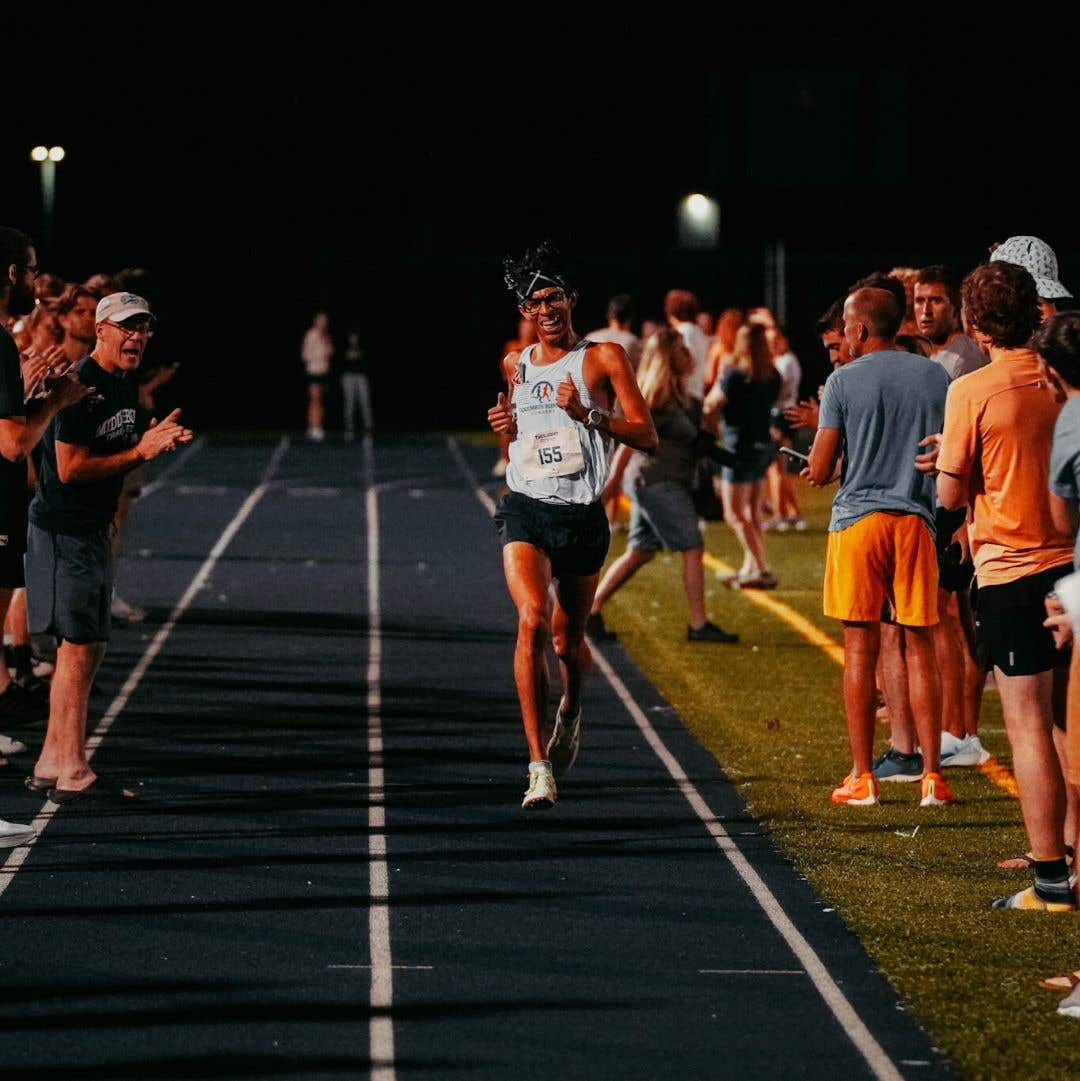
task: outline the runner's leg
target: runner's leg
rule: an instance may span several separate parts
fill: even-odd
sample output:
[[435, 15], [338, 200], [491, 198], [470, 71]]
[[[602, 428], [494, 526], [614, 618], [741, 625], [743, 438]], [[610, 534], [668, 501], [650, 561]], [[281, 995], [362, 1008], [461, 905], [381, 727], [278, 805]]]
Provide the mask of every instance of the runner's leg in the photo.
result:
[[509, 592], [518, 613], [518, 629], [514, 660], [514, 676], [521, 709], [523, 726], [531, 763], [545, 758], [544, 730], [550, 727], [547, 720], [548, 696], [548, 678], [545, 648], [551, 633], [551, 611], [549, 595], [551, 580], [551, 563], [541, 549], [522, 541], [514, 541], [503, 546], [504, 572]]
[[574, 717], [579, 712], [582, 686], [591, 666], [591, 653], [584, 639], [586, 619], [590, 612], [599, 579], [599, 574], [587, 576], [567, 576], [556, 581], [556, 603], [552, 622], [553, 644], [559, 662], [563, 688], [560, 710], [564, 717]]

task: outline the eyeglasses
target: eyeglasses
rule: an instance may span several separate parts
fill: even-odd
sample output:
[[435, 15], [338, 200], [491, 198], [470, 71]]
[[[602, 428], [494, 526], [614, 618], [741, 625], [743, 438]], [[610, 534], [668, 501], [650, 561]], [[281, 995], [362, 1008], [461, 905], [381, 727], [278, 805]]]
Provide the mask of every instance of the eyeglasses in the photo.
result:
[[151, 317], [147, 319], [122, 323], [111, 320], [102, 320], [105, 324], [120, 330], [126, 339], [141, 333], [149, 337], [153, 336], [156, 326], [156, 321]]
[[520, 309], [526, 314], [532, 315], [540, 311], [542, 305], [552, 307], [567, 301], [567, 294], [563, 289], [558, 288], [541, 297], [524, 299], [520, 303]]
[[32, 265], [26, 265], [24, 268], [25, 272], [30, 275], [33, 280], [35, 280], [41, 275], [41, 267], [36, 263]]

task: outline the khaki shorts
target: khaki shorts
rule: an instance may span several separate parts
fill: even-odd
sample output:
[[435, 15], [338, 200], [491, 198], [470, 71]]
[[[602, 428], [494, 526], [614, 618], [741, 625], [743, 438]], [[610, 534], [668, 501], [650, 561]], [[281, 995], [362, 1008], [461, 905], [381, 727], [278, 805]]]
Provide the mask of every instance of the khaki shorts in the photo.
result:
[[828, 534], [824, 583], [824, 615], [850, 622], [879, 622], [885, 600], [891, 603], [897, 624], [916, 627], [938, 624], [938, 566], [934, 540], [928, 525], [920, 515], [875, 512], [845, 529]]

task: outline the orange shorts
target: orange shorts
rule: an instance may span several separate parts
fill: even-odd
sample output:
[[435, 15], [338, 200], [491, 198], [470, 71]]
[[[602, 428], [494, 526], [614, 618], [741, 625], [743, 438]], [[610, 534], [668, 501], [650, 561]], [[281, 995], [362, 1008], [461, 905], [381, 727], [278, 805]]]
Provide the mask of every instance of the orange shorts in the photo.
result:
[[934, 540], [929, 526], [920, 515], [874, 512], [846, 529], [828, 534], [824, 580], [824, 613], [828, 616], [849, 622], [879, 622], [886, 599], [891, 602], [897, 624], [917, 627], [938, 624], [938, 567]]
[[1067, 700], [1066, 735], [1066, 780], [1070, 785], [1080, 786], [1080, 642], [1074, 641], [1069, 677]]

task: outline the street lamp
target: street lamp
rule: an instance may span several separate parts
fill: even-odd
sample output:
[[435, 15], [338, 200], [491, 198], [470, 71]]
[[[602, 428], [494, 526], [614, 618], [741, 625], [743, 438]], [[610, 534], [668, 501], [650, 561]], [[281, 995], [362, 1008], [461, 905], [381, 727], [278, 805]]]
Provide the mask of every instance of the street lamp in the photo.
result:
[[679, 202], [677, 212], [679, 245], [688, 248], [711, 249], [717, 247], [719, 238], [720, 210], [718, 202], [710, 197], [700, 193], [691, 193]]
[[65, 149], [59, 145], [48, 148], [43, 145], [38, 145], [31, 150], [31, 159], [41, 165], [42, 208], [42, 244], [47, 249], [51, 248], [55, 199], [55, 182], [56, 164], [65, 159]]

